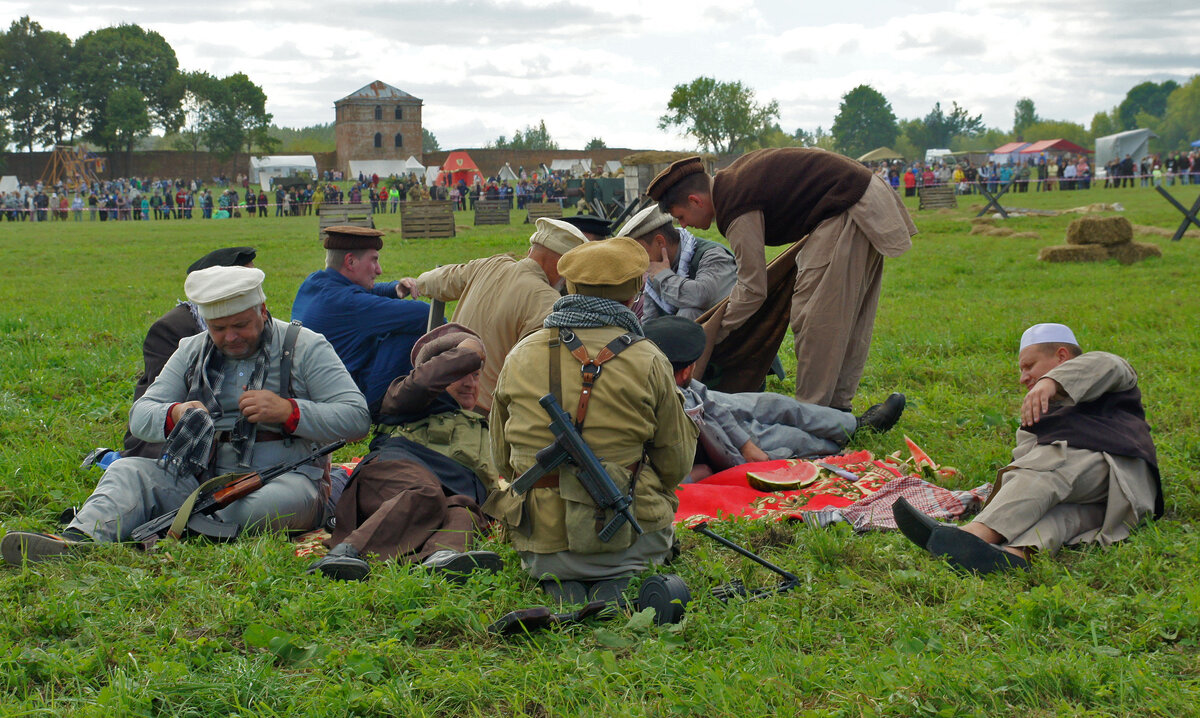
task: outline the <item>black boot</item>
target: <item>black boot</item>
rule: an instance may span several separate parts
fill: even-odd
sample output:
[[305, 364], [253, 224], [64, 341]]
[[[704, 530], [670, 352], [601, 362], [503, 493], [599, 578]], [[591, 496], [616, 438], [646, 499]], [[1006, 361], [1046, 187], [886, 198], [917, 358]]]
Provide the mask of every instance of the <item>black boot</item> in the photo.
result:
[[892, 393], [884, 402], [871, 406], [861, 415], [857, 419], [857, 431], [865, 430], [877, 433], [883, 433], [888, 431], [897, 423], [903, 412], [906, 405], [906, 397], [900, 393]]
[[329, 578], [336, 580], [364, 580], [369, 573], [370, 569], [366, 561], [358, 558], [358, 551], [353, 545], [344, 542], [335, 547], [325, 556], [309, 566], [305, 573], [314, 573], [319, 571]]

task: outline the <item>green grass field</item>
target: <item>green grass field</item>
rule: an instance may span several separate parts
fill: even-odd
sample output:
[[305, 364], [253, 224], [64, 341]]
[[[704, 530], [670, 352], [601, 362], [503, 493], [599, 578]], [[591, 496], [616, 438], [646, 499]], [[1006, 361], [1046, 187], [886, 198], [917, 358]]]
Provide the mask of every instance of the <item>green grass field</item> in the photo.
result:
[[[937, 460], [962, 470], [961, 489], [989, 481], [1009, 456], [1020, 398], [1014, 354], [1021, 330], [1038, 321], [1066, 321], [1087, 348], [1117, 351], [1137, 368], [1162, 467], [1168, 516], [1114, 548], [1069, 550], [1021, 575], [965, 579], [894, 534], [853, 535], [849, 530], [760, 523], [717, 525], [802, 577], [801, 587], [784, 597], [726, 605], [700, 595], [680, 627], [656, 628], [642, 616], [502, 642], [486, 635], [483, 627], [509, 610], [544, 602], [505, 546], [506, 570], [457, 587], [407, 567], [377, 566], [368, 582], [345, 585], [306, 575], [284, 536], [258, 537], [231, 545], [172, 544], [150, 555], [122, 547], [99, 547], [90, 558], [0, 571], [0, 716], [688, 715], [1045, 716], [1196, 715], [1200, 704], [1200, 503], [1195, 472], [1200, 465], [1200, 249], [1195, 238], [1137, 237], [1161, 245], [1164, 257], [1135, 264], [1046, 264], [1035, 261], [1039, 247], [1061, 243], [1072, 216], [1012, 218], [1004, 226], [1040, 234], [1040, 239], [968, 236], [975, 198], [960, 198], [960, 209], [915, 213], [919, 230], [912, 252], [887, 263], [874, 341], [856, 409], [901, 390], [911, 401], [898, 430], [851, 445], [890, 454], [908, 434]], [[91, 447], [120, 443], [146, 327], [181, 296], [185, 266], [214, 247], [248, 244], [257, 247], [271, 311], [286, 319], [297, 286], [323, 262], [314, 217], [215, 221], [0, 224], [0, 527], [49, 530], [60, 510], [83, 501], [99, 476], [76, 468]], [[415, 274], [429, 267], [525, 247], [531, 226], [473, 228], [470, 213], [460, 213], [455, 239], [404, 241], [391, 234], [382, 253], [386, 279]], [[1132, 223], [1174, 229], [1182, 217], [1149, 189], [1006, 195], [1006, 206], [1060, 209], [1119, 200]], [[690, 533], [675, 567], [694, 591], [734, 578], [765, 585], [769, 575]], [[380, 228], [398, 231], [399, 214], [378, 217]], [[1187, 206], [1200, 188], [1175, 188]], [[361, 444], [337, 454], [343, 459], [363, 451]]]

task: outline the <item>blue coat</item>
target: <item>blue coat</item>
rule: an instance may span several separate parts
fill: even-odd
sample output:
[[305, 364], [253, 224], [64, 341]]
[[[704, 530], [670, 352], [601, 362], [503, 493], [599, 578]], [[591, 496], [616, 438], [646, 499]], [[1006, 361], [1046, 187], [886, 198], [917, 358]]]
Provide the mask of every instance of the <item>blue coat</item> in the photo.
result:
[[412, 369], [410, 355], [413, 344], [425, 331], [430, 306], [423, 302], [395, 297], [397, 282], [376, 283], [370, 292], [354, 284], [336, 270], [326, 269], [310, 274], [300, 287], [292, 306], [292, 317], [308, 328], [323, 335], [329, 341], [370, 404], [378, 402], [393, 379], [408, 374]]

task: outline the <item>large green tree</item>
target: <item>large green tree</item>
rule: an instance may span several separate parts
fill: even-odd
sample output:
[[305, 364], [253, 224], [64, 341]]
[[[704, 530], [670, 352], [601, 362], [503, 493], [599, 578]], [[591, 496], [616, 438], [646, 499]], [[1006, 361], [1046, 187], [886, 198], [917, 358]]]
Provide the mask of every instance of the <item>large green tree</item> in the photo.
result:
[[868, 85], [863, 84], [856, 87], [844, 95], [832, 127], [832, 133], [835, 149], [849, 156], [856, 157], [881, 146], [890, 146], [894, 144], [899, 131], [896, 117], [890, 104], [883, 95]]
[[556, 150], [560, 147], [550, 136], [543, 118], [537, 127], [528, 124], [524, 130], [516, 130], [511, 139], [503, 135], [499, 136], [495, 141], [488, 143], [487, 147], [493, 147], [497, 149], [526, 150]]
[[1200, 74], [1193, 76], [1184, 84], [1170, 94], [1167, 100], [1162, 122], [1159, 129], [1161, 146], [1168, 151], [1187, 149], [1191, 142], [1200, 139]]
[[440, 149], [438, 141], [434, 134], [424, 127], [422, 129], [422, 151], [426, 153], [438, 151]]
[[1040, 121], [1035, 108], [1034, 101], [1029, 98], [1022, 98], [1017, 101], [1014, 110], [1014, 117], [1013, 134], [1016, 139], [1023, 140], [1029, 127]]
[[[176, 130], [182, 121], [181, 102], [187, 86], [178, 69], [178, 62], [174, 51], [160, 34], [128, 23], [89, 32], [78, 39], [74, 79], [80, 90], [80, 100], [87, 128], [86, 136], [112, 152], [122, 147], [129, 157], [136, 137], [156, 126], [168, 132]], [[109, 108], [111, 98], [120, 98], [120, 108]], [[142, 129], [142, 115], [148, 118], [150, 127]], [[139, 101], [142, 109], [138, 112], [130, 105]]]
[[69, 99], [68, 92], [71, 63], [71, 41], [65, 34], [46, 30], [26, 15], [12, 23], [8, 30], [0, 36], [0, 112], [7, 118], [12, 130], [12, 139], [17, 145], [31, 151], [34, 145], [45, 141], [60, 142], [70, 122], [63, 100]]
[[1154, 117], [1162, 118], [1165, 114], [1168, 97], [1180, 86], [1173, 80], [1167, 80], [1161, 83], [1156, 83], [1149, 81], [1138, 84], [1128, 91], [1125, 98], [1117, 107], [1117, 116], [1122, 130], [1129, 130], [1138, 128], [1137, 116], [1139, 112], [1145, 112]]
[[667, 106], [668, 113], [659, 118], [659, 129], [682, 128], [683, 134], [694, 137], [702, 149], [719, 153], [732, 153], [745, 150], [749, 143], [762, 135], [772, 122], [779, 119], [778, 101], [772, 100], [765, 105], [757, 104], [753, 90], [739, 82], [720, 82], [712, 78], [702, 76], [687, 84], [675, 85]]
[[976, 138], [985, 131], [981, 115], [971, 116], [966, 109], [954, 102], [950, 114], [944, 113], [939, 101], [926, 116], [918, 120], [911, 120], [901, 123], [902, 129], [911, 147], [921, 155], [929, 148], [949, 148], [956, 137]]

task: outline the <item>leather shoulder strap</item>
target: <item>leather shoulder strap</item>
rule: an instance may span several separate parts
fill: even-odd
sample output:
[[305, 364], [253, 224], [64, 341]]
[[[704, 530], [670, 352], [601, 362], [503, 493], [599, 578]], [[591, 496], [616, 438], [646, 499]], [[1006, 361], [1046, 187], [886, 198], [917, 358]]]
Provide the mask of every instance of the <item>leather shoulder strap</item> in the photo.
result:
[[285, 399], [293, 398], [292, 377], [292, 366], [295, 348], [299, 332], [302, 326], [301, 321], [294, 320], [289, 324], [284, 337], [283, 346], [279, 364], [280, 370], [280, 396]]
[[582, 431], [593, 386], [601, 372], [603, 364], [617, 356], [627, 348], [646, 338], [630, 333], [625, 333], [615, 338], [602, 348], [595, 358], [591, 358], [583, 344], [573, 332], [565, 328], [559, 328], [559, 339], [581, 364], [582, 383], [580, 396], [575, 418], [576, 430]]

